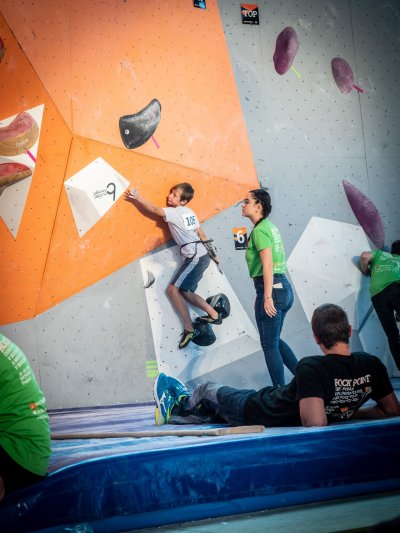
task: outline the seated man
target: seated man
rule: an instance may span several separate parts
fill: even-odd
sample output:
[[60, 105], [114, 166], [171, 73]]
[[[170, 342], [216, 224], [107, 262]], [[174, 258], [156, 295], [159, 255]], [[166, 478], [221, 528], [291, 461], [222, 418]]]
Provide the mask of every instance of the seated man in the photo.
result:
[[42, 479], [47, 472], [51, 441], [48, 415], [46, 411], [45, 398], [37, 383], [29, 363], [24, 354], [14, 343], [0, 333], [0, 483], [0, 502], [5, 494], [32, 484]]
[[[371, 419], [400, 416], [400, 404], [393, 390], [386, 368], [378, 358], [363, 352], [351, 353], [349, 349], [351, 330], [345, 311], [337, 305], [324, 304], [314, 311], [311, 323], [314, 337], [324, 355], [305, 357], [298, 362], [294, 377], [290, 383], [281, 387], [267, 386], [258, 391], [252, 390], [241, 390], [208, 382], [199, 385], [192, 394], [180, 381], [162, 374], [158, 376], [154, 388], [156, 403], [156, 424], [227, 423], [234, 425], [295, 426], [324, 426], [331, 422], [338, 422], [358, 418]], [[376, 405], [359, 409], [369, 399], [375, 400]]]

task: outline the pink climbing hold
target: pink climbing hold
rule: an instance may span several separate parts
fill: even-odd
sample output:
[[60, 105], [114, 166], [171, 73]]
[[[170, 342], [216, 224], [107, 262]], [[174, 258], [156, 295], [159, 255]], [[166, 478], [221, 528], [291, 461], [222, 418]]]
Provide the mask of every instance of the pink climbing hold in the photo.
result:
[[353, 72], [350, 66], [347, 61], [340, 57], [332, 58], [331, 64], [332, 72], [335, 82], [342, 93], [349, 93], [354, 86], [354, 77]]
[[383, 220], [377, 209], [371, 200], [367, 197], [357, 188], [343, 179], [343, 185], [347, 198], [357, 220], [369, 238], [378, 249], [383, 249], [385, 240]]
[[290, 69], [299, 47], [297, 35], [295, 31], [292, 27], [287, 27], [277, 36], [275, 51], [273, 57], [276, 72], [281, 75], [285, 74]]

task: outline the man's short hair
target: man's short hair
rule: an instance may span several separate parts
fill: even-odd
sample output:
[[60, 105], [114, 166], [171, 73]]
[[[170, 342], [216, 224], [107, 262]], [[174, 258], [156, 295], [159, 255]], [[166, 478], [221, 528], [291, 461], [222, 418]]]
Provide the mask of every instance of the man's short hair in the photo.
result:
[[315, 309], [311, 321], [312, 331], [317, 338], [326, 348], [330, 348], [337, 343], [340, 342], [349, 343], [350, 327], [347, 315], [345, 311], [341, 307], [334, 304], [324, 304]]
[[190, 202], [194, 195], [194, 190], [190, 183], [184, 182], [176, 185], [171, 189], [179, 189], [182, 191], [181, 194], [181, 201], [186, 201], [186, 203]]
[[396, 240], [395, 242], [394, 240], [391, 246], [391, 254], [394, 255], [400, 255], [400, 240]]

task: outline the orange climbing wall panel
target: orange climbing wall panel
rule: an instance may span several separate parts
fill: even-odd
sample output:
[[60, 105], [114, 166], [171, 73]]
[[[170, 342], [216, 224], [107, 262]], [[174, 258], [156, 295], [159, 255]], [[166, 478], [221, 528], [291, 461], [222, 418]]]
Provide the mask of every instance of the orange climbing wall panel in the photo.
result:
[[[41, 103], [46, 104], [39, 146], [38, 161], [20, 228], [16, 240], [1, 226], [2, 253], [7, 264], [3, 285], [8, 291], [0, 304], [0, 324], [29, 318], [60, 302], [162, 244], [169, 236], [158, 224], [142, 215], [122, 199], [81, 239], [78, 234], [62, 182], [98, 157], [102, 157], [132, 183], [140, 187], [142, 194], [162, 206], [168, 189], [175, 183], [183, 180], [192, 182], [196, 191], [192, 206], [204, 220], [237, 202], [249, 188], [257, 186], [257, 179], [216, 0], [207, 0], [207, 10], [195, 9], [192, 2], [147, 0], [146, 2], [85, 0], [17, 1], [0, 0], [1, 23], [0, 34], [6, 44], [6, 54], [0, 65], [0, 85], [7, 98], [0, 100], [0, 120]], [[137, 113], [155, 97], [161, 102], [161, 120], [152, 140], [134, 150], [126, 150], [119, 135], [118, 119], [121, 115]]]
[[72, 136], [41, 82], [0, 14], [0, 35], [6, 44], [6, 52], [3, 60], [0, 64], [0, 118], [12, 116], [24, 110], [41, 104], [45, 104], [37, 161], [23, 216], [16, 240], [0, 218], [0, 323], [19, 321], [35, 315], [55, 218]]

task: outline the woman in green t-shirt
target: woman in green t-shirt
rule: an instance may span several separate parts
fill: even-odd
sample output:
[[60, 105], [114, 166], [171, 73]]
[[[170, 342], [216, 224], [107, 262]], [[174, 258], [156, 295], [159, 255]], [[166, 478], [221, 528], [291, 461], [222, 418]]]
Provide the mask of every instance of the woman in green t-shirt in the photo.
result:
[[400, 332], [397, 324], [395, 312], [400, 316], [400, 240], [397, 240], [392, 243], [390, 253], [379, 250], [362, 252], [360, 263], [361, 268], [364, 273], [371, 276], [370, 290], [371, 300], [374, 308], [383, 328], [388, 340], [390, 350], [398, 370], [400, 370]]
[[269, 193], [264, 189], [257, 189], [249, 192], [242, 204], [242, 215], [250, 219], [254, 226], [247, 243], [246, 260], [249, 272], [256, 288], [255, 316], [266, 361], [273, 385], [278, 386], [284, 385], [284, 365], [294, 374], [294, 372], [298, 361], [290, 347], [280, 337], [281, 332], [286, 314], [293, 304], [293, 292], [290, 284], [285, 275], [286, 269], [286, 259], [282, 239], [279, 231], [276, 227], [268, 218], [271, 211], [271, 201]]

